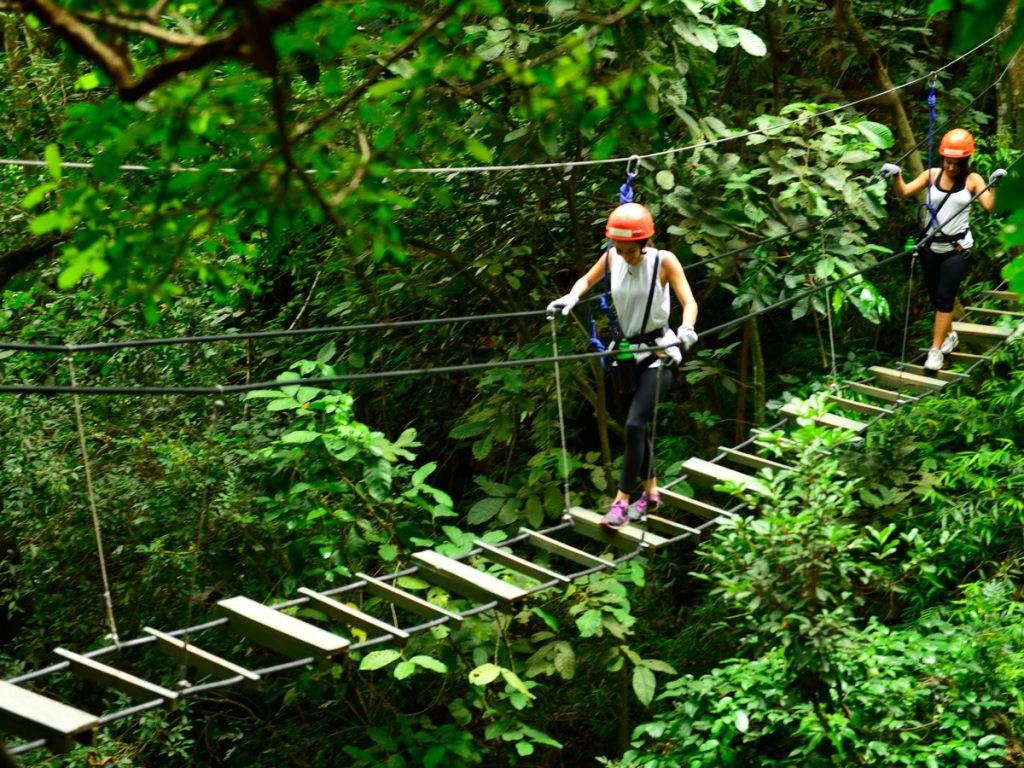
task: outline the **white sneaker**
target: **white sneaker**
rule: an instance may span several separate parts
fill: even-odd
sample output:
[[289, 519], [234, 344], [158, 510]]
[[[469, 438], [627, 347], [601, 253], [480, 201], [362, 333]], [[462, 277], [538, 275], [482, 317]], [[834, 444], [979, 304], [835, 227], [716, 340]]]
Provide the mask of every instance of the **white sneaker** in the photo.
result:
[[927, 370], [932, 371], [937, 371], [942, 368], [944, 360], [944, 354], [937, 348], [931, 348], [928, 352], [926, 360], [923, 367]]
[[959, 341], [957, 332], [951, 330], [946, 336], [939, 348], [939, 351], [944, 355], [950, 354], [958, 345]]

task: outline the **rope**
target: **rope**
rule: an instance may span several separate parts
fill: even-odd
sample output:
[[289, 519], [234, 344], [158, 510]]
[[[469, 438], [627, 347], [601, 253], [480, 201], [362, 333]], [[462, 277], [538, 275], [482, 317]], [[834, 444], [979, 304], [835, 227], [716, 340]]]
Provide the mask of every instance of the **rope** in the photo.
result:
[[551, 332], [553, 353], [556, 360], [554, 365], [558, 418], [561, 444], [564, 502], [564, 508], [563, 519], [568, 519], [571, 504], [570, 497], [570, 473], [561, 384], [560, 367], [558, 360], [556, 325], [555, 318], [553, 314], [549, 319]]
[[[123, 387], [106, 386], [86, 387], [55, 385], [20, 385], [0, 384], [0, 393], [36, 394], [131, 395], [218, 395], [237, 394], [286, 386], [322, 386], [348, 382], [403, 378], [421, 375], [435, 375], [528, 366], [605, 357], [615, 354], [616, 349], [603, 352], [586, 352], [554, 357], [538, 357], [426, 368], [394, 370], [280, 381], [276, 380], [234, 385], [220, 385], [209, 387], [161, 387], [157, 386]], [[857, 276], [886, 265], [904, 256], [906, 252], [899, 252], [875, 263], [804, 292], [798, 293], [755, 311], [732, 319], [702, 332], [702, 337], [710, 336], [826, 289]]]
[[[831, 376], [832, 382], [831, 386], [834, 391], [838, 391], [838, 376], [832, 312], [831, 305], [832, 304], [830, 296], [826, 292], [825, 301], [831, 358]], [[826, 251], [825, 246], [825, 233], [822, 231], [821, 244], [822, 258], [825, 258]]]
[[[119, 648], [120, 642], [115, 619], [110, 587], [95, 494], [92, 480], [89, 457], [86, 442], [79, 398], [76, 392], [72, 398], [84, 470], [87, 491], [96, 543], [101, 575], [106, 616], [110, 629], [109, 639]], [[72, 356], [68, 355], [66, 359], [68, 365], [70, 379], [72, 387], [76, 387], [75, 370]]]
[[[781, 130], [826, 115], [835, 113], [885, 96], [908, 87], [948, 69], [1006, 33], [1011, 28], [1005, 27], [972, 49], [934, 71], [880, 92], [813, 114], [765, 127], [720, 138], [646, 154], [608, 158], [600, 160], [583, 160], [548, 163], [475, 166], [462, 166], [403, 168], [393, 169], [395, 173], [430, 174], [440, 174], [560, 169], [621, 163], [629, 164], [713, 146], [727, 142]], [[120, 165], [120, 170], [150, 173], [182, 173], [199, 172], [199, 168], [183, 167], [173, 164], [164, 168], [157, 168], [141, 165]], [[31, 159], [0, 159], [0, 166], [37, 167], [47, 167], [46, 161]], [[90, 162], [61, 161], [61, 167], [69, 169], [90, 169], [95, 165]], [[222, 173], [240, 173], [241, 169], [230, 167], [217, 168]], [[314, 173], [310, 169], [302, 173]]]
[[[202, 553], [202, 545], [212, 474], [212, 450], [207, 454], [207, 463], [202, 490], [195, 542], [195, 557], [193, 558], [187, 604], [187, 612], [186, 629], [182, 638], [184, 643], [179, 686], [187, 688], [191, 685], [187, 679], [187, 672], [189, 649], [189, 627], [191, 626], [197, 585], [197, 579]], [[215, 399], [212, 406], [208, 435], [211, 446], [216, 433], [218, 422], [219, 409], [225, 405], [221, 399]]]

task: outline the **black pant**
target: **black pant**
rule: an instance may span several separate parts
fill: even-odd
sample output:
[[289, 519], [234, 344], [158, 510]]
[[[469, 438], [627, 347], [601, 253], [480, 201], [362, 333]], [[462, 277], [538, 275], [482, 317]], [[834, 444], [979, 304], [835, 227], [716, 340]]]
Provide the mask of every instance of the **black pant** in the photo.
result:
[[659, 397], [665, 394], [672, 382], [672, 370], [663, 366], [641, 367], [637, 374], [637, 388], [633, 394], [623, 398], [623, 409], [626, 413], [623, 459], [618, 487], [623, 493], [628, 493], [636, 479], [647, 480], [655, 476], [652, 436], [652, 418]]
[[952, 312], [959, 287], [969, 267], [967, 258], [971, 252], [967, 249], [959, 252], [955, 250], [953, 252], [937, 254], [925, 249], [920, 254], [924, 281], [934, 309], [939, 312]]

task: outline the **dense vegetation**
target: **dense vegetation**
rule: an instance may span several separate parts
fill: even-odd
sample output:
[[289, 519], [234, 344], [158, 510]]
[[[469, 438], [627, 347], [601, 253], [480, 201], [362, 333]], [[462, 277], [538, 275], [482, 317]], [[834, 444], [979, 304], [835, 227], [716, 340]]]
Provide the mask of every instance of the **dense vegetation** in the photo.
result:
[[[895, 262], [800, 300], [807, 287], [857, 272], [898, 251], [913, 228], [914, 205], [888, 200], [876, 167], [906, 153], [908, 171], [927, 163], [928, 85], [937, 83], [939, 130], [950, 118], [976, 132], [980, 173], [1013, 164], [1021, 132], [1020, 27], [947, 67], [1014, 17], [1005, 0], [959, 4], [837, 0], [595, 0], [318, 3], [105, 3], [16, 0], [0, 5], [4, 33], [0, 159], [43, 159], [42, 165], [0, 164], [1, 341], [59, 344], [377, 323], [540, 310], [594, 260], [630, 154], [644, 155], [634, 185], [659, 222], [658, 243], [680, 255], [701, 306], [700, 331], [790, 298], [791, 303], [704, 338], [658, 417], [661, 474], [768, 424], [783, 394], [814, 399], [832, 366], [827, 333], [834, 324], [838, 373], [848, 377], [919, 346], [931, 323], [922, 298]], [[1024, 539], [1024, 352], [1016, 343], [973, 380], [882, 421], [860, 445], [834, 448], [824, 430], [804, 428], [798, 473], [777, 477], [771, 496], [691, 550], [635, 561], [541, 597], [513, 616], [491, 614], [321, 668], [272, 677], [258, 694], [231, 688], [104, 727], [98, 745], [57, 757], [33, 751], [22, 765], [681, 766], [1024, 765], [1020, 562]], [[550, 326], [538, 315], [497, 320], [74, 353], [1, 352], [3, 383], [186, 387], [275, 382], [248, 396], [1, 394], [0, 665], [5, 679], [52, 663], [54, 645], [80, 650], [106, 644], [107, 624], [76, 412], [79, 406], [119, 633], [186, 626], [211, 616], [215, 601], [238, 593], [269, 602], [409, 565], [409, 553], [429, 546], [449, 553], [556, 520], [563, 509], [557, 391], [550, 365], [300, 386], [288, 380], [550, 356]], [[605, 503], [619, 433], [595, 361], [561, 366], [574, 504]], [[974, 218], [978, 245], [969, 294], [1007, 278], [1023, 290], [1024, 184], [1015, 170], [999, 189], [1002, 216]], [[68, 679], [52, 692], [99, 712], [126, 705]], [[586, 347], [582, 316], [558, 327], [559, 352]], [[532, 166], [511, 172], [417, 171], [492, 164]], [[862, 99], [913, 80], [884, 98]]]

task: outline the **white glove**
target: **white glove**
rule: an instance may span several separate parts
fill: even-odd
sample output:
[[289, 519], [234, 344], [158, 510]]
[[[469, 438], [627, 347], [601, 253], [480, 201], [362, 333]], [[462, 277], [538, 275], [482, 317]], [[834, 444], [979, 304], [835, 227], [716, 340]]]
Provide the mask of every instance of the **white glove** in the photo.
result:
[[889, 179], [901, 174], [901, 169], [898, 165], [891, 163], [884, 163], [878, 174], [885, 179]]
[[698, 340], [698, 336], [692, 325], [681, 325], [677, 331], [677, 335], [682, 346], [683, 351], [688, 351]]
[[680, 340], [676, 334], [669, 328], [663, 335], [655, 340], [655, 345], [659, 347], [666, 347], [662, 351], [667, 358], [671, 361], [671, 364], [681, 364], [682, 360], [682, 353], [679, 346]]
[[999, 168], [994, 170], [989, 177], [988, 182], [988, 186], [995, 186], [1003, 176], [1005, 176], [1007, 172], [1005, 169]]
[[547, 307], [547, 311], [549, 315], [554, 315], [558, 310], [563, 315], [568, 315], [578, 302], [578, 297], [571, 293], [569, 293], [556, 300], [549, 303]]

